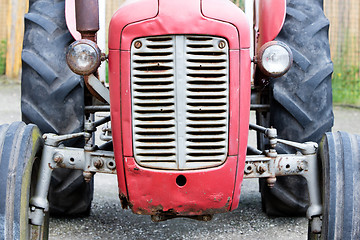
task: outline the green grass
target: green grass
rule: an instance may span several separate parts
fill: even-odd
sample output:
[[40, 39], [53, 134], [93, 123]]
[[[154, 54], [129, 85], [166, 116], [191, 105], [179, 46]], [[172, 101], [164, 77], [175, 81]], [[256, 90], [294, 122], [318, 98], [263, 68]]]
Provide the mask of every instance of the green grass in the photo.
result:
[[1, 75], [5, 74], [6, 66], [6, 55], [7, 45], [6, 40], [1, 40], [0, 43], [0, 75]]
[[360, 77], [359, 75], [360, 71], [359, 66], [352, 65], [348, 65], [343, 59], [341, 59], [334, 63], [334, 71], [332, 80], [333, 94], [333, 103], [344, 104], [360, 105]]
[[243, 10], [244, 10], [244, 1], [246, 0], [232, 0], [233, 2]]
[[336, 59], [334, 59], [334, 72], [332, 77], [333, 97], [333, 102], [337, 104], [341, 104], [360, 105], [360, 70], [357, 59], [359, 55], [351, 48], [353, 48], [351, 38], [348, 33], [346, 33], [341, 47], [342, 47], [341, 52], [339, 52]]

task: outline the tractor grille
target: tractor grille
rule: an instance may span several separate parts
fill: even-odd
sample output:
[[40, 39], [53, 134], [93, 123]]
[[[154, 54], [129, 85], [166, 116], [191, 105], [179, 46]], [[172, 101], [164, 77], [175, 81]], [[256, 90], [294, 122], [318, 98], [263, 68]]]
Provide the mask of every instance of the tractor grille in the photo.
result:
[[228, 90], [229, 86], [228, 53], [228, 45], [224, 39], [210, 36], [173, 35], [167, 36], [147, 37], [135, 40], [132, 44], [131, 53], [131, 67], [133, 142], [135, 159], [141, 166], [160, 169], [184, 170], [214, 167], [220, 165], [226, 160], [228, 144]]

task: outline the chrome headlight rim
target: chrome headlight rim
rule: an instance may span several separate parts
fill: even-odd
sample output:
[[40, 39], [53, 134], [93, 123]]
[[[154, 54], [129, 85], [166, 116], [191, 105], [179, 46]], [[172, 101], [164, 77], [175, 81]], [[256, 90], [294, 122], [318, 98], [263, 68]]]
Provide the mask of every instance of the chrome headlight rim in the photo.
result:
[[[101, 63], [101, 51], [100, 49], [95, 42], [85, 39], [81, 39], [72, 43], [68, 48], [66, 56], [66, 60], [69, 67], [73, 72], [79, 75], [87, 76], [95, 72], [99, 67]], [[79, 47], [87, 47], [87, 49], [91, 51], [92, 56], [88, 56], [92, 58], [92, 60], [87, 68], [85, 68], [78, 65], [76, 61], [77, 57], [78, 57], [76, 51], [77, 51]]]
[[[266, 43], [259, 49], [256, 60], [258, 66], [262, 73], [263, 73], [267, 76], [276, 78], [282, 76], [288, 72], [292, 65], [293, 61], [293, 55], [291, 49], [284, 43], [280, 41], [271, 41]], [[266, 60], [264, 56], [266, 52], [266, 51], [270, 51], [272, 50], [270, 49], [275, 47], [279, 47], [286, 51], [288, 55], [288, 64], [280, 71], [272, 71], [264, 66], [264, 61]]]

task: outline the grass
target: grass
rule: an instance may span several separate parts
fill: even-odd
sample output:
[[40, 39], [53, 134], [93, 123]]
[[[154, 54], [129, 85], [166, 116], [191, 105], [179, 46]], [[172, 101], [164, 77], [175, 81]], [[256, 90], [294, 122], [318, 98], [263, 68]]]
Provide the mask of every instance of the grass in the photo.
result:
[[232, 0], [233, 2], [243, 10], [244, 10], [244, 1], [246, 0]]
[[332, 80], [333, 94], [333, 102], [340, 104], [349, 104], [360, 105], [360, 77], [359, 75], [360, 71], [359, 66], [351, 65], [347, 65], [344, 61], [340, 60], [340, 61], [334, 63], [334, 71]]
[[346, 34], [342, 46], [342, 50], [334, 61], [334, 71], [332, 79], [333, 95], [333, 102], [337, 104], [341, 104], [360, 105], [360, 69], [358, 61], [350, 61], [358, 57], [358, 55], [352, 48], [351, 41], [351, 37], [349, 37], [349, 34]]
[[0, 75], [1, 75], [5, 74], [6, 66], [6, 57], [7, 45], [6, 40], [1, 40], [0, 43]]

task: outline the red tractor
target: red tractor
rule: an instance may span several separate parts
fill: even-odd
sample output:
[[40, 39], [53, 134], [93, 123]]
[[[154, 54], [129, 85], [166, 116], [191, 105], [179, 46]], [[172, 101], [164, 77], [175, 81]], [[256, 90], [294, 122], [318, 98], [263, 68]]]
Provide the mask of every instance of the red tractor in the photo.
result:
[[[142, 0], [125, 2], [114, 15], [109, 26], [108, 55], [101, 51], [96, 44], [99, 27], [98, 0], [31, 0], [25, 19], [22, 82], [22, 111], [23, 121], [0, 126], [0, 206], [0, 239], [47, 239], [49, 213], [57, 215], [89, 215], [93, 191], [93, 174], [98, 173], [117, 174], [120, 201], [123, 208], [129, 208], [136, 214], [150, 215], [152, 220], [156, 222], [178, 217], [185, 217], [205, 221], [211, 220], [213, 214], [231, 211], [238, 208], [242, 178], [259, 178], [264, 211], [273, 216], [304, 215], [309, 219], [309, 239], [360, 239], [359, 214], [359, 137], [345, 133], [329, 133], [333, 123], [331, 85], [332, 66], [328, 40], [328, 22], [323, 13], [322, 0], [249, 0], [245, 2], [245, 13], [229, 0]], [[98, 69], [102, 61], [108, 61], [109, 88], [99, 76]], [[248, 146], [248, 130], [257, 131], [257, 146]], [[100, 137], [104, 142], [100, 145], [95, 139], [95, 132], [101, 125], [103, 132]], [[256, 112], [256, 124], [249, 122], [250, 110]], [[106, 112], [105, 117], [95, 118], [96, 112]]]

